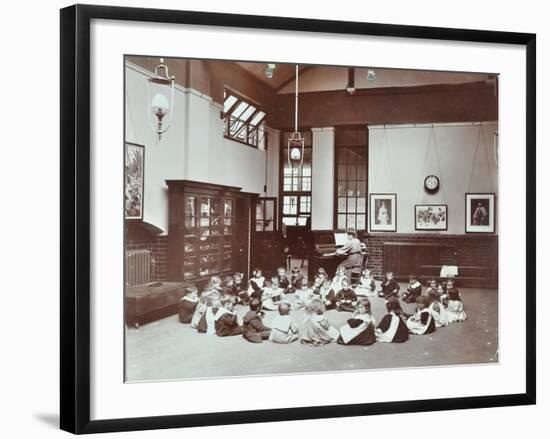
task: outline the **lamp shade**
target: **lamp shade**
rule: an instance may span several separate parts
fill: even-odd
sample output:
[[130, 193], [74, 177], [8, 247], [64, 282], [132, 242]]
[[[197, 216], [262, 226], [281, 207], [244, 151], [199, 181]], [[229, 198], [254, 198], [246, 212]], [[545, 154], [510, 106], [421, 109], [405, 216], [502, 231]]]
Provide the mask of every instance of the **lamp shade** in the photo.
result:
[[153, 112], [155, 113], [159, 113], [166, 114], [170, 109], [170, 104], [166, 96], [162, 94], [158, 93], [156, 94], [155, 94], [151, 101], [151, 107]]
[[299, 148], [297, 147], [295, 147], [291, 149], [291, 151], [290, 156], [291, 160], [297, 161], [301, 159], [301, 152]]

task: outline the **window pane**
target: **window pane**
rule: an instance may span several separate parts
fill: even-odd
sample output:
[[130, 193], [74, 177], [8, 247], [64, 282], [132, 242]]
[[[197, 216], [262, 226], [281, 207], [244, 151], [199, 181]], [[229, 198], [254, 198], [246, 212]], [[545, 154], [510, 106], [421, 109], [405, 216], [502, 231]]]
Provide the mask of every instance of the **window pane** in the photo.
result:
[[284, 180], [284, 186], [283, 190], [286, 191], [291, 191], [292, 178], [290, 177], [285, 177]]
[[345, 213], [346, 211], [346, 198], [342, 197], [339, 197], [338, 200], [338, 212], [342, 212]]
[[341, 214], [340, 213], [337, 217], [337, 228], [340, 229], [346, 229], [346, 216]]
[[339, 165], [338, 168], [338, 172], [337, 176], [338, 180], [345, 180], [347, 177], [347, 169], [346, 165]]
[[250, 116], [256, 111], [256, 108], [254, 106], [250, 106], [241, 114], [240, 119], [244, 121], [247, 121]]
[[355, 213], [356, 211], [356, 199], [354, 198], [348, 198], [347, 203], [347, 212], [350, 213]]
[[346, 163], [347, 161], [347, 149], [345, 148], [338, 148], [338, 162], [341, 163]]
[[265, 114], [263, 111], [259, 111], [252, 119], [250, 122], [251, 125], [255, 126], [264, 118]]
[[224, 104], [224, 112], [227, 112], [237, 100], [236, 96], [230, 95], [225, 99]]
[[231, 217], [233, 214], [233, 200], [227, 199], [224, 202], [224, 215], [227, 217]]
[[262, 201], [258, 201], [256, 207], [256, 219], [259, 220], [263, 220], [264, 215], [263, 214], [263, 203]]
[[310, 165], [306, 165], [308, 166], [303, 166], [302, 171], [302, 175], [305, 176], [311, 176], [311, 169]]
[[256, 231], [261, 232], [263, 231], [263, 223], [264, 225], [263, 221], [256, 221]]
[[302, 183], [302, 191], [311, 191], [311, 178], [303, 178]]
[[350, 228], [356, 228], [355, 217], [355, 215], [348, 214], [347, 217], [347, 227]]
[[282, 221], [285, 225], [292, 226], [296, 225], [297, 220], [296, 217], [283, 217]]
[[240, 102], [234, 110], [233, 109], [232, 116], [238, 118], [239, 118], [244, 111], [249, 107], [249, 104], [245, 102]]
[[186, 196], [185, 199], [185, 215], [190, 216], [194, 216], [196, 215], [195, 210], [195, 197], [193, 196]]
[[337, 186], [337, 195], [340, 196], [345, 196], [346, 188], [346, 182], [344, 181], [338, 181]]
[[366, 181], [357, 181], [357, 196], [366, 196]]
[[366, 230], [366, 215], [357, 215], [357, 224], [356, 226], [357, 230]]
[[347, 167], [348, 173], [348, 180], [355, 180], [356, 178], [356, 166], [354, 165], [348, 165], [348, 169]]
[[356, 182], [354, 181], [348, 181], [347, 184], [347, 196], [352, 197], [356, 195]]
[[272, 200], [266, 200], [265, 203], [265, 218], [269, 220], [273, 220], [274, 218], [274, 201]]
[[366, 165], [361, 165], [357, 166], [357, 179], [360, 180], [366, 180], [367, 174], [367, 169]]
[[307, 217], [302, 216], [297, 218], [298, 222], [298, 225], [303, 226], [305, 226], [307, 222], [308, 217]]
[[357, 212], [360, 213], [365, 213], [366, 211], [366, 198], [358, 198], [357, 201]]

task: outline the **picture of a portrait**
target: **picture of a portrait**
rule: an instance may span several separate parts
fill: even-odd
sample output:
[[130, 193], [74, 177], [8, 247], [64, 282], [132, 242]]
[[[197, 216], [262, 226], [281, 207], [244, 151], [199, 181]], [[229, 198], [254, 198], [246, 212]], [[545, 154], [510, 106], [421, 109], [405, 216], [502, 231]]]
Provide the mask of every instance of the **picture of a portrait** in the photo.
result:
[[466, 194], [466, 233], [495, 233], [495, 225], [494, 221], [495, 217], [495, 207], [494, 209], [495, 198], [495, 194]]
[[371, 206], [370, 225], [371, 231], [396, 231], [396, 194], [370, 194]]

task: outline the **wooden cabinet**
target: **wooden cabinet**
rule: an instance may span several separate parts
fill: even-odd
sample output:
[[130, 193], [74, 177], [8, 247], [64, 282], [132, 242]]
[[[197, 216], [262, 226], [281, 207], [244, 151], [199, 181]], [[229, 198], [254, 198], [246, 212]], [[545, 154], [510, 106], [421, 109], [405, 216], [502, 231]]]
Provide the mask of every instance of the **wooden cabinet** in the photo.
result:
[[182, 180], [166, 180], [169, 190], [169, 237], [168, 242], [169, 280], [195, 282], [207, 279], [214, 275], [223, 276], [237, 271], [244, 272], [246, 277], [250, 271], [249, 262], [249, 244], [251, 236], [251, 206], [255, 205], [256, 194], [244, 193], [241, 188]]

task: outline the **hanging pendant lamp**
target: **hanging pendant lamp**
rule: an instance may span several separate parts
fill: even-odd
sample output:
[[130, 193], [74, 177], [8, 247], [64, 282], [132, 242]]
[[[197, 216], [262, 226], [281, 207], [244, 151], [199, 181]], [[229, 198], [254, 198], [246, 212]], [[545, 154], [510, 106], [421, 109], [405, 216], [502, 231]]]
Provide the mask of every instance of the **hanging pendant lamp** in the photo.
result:
[[304, 152], [304, 147], [305, 139], [301, 132], [298, 131], [298, 92], [299, 70], [298, 64], [295, 67], [295, 119], [294, 132], [290, 134], [287, 141], [288, 159], [288, 164], [292, 172], [296, 166], [298, 170], [303, 166]]

